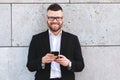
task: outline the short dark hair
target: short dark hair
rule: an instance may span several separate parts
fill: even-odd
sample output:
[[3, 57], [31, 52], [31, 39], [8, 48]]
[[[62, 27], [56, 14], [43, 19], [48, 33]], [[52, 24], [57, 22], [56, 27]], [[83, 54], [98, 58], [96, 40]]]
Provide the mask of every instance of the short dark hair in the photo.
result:
[[48, 10], [57, 11], [59, 10], [63, 11], [61, 6], [59, 4], [55, 3], [52, 4], [48, 7], [47, 12]]

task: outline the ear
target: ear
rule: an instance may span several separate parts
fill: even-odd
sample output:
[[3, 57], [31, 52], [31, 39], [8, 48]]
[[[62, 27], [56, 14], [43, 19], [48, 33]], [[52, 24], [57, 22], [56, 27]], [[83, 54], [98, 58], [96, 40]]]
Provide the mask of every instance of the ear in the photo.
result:
[[62, 17], [63, 19], [64, 22], [64, 16]]
[[46, 22], [48, 19], [47, 14], [46, 16], [45, 14]]

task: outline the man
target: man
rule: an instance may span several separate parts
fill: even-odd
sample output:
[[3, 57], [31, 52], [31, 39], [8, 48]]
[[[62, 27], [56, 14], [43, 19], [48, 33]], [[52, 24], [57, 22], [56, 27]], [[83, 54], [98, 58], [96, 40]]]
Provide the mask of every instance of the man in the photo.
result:
[[[49, 6], [47, 10], [46, 20], [49, 28], [48, 30], [39, 34], [33, 36], [33, 37], [30, 44], [28, 58], [27, 66], [30, 71], [36, 71], [35, 78], [35, 80], [75, 80], [75, 77], [74, 72], [78, 72], [83, 70], [84, 66], [83, 58], [82, 56], [81, 49], [78, 38], [74, 35], [67, 32], [65, 32], [61, 29], [63, 22], [64, 18], [63, 15], [63, 11], [61, 7], [61, 6], [56, 3], [54, 3]], [[55, 51], [57, 51], [58, 54], [56, 55], [52, 53]]]

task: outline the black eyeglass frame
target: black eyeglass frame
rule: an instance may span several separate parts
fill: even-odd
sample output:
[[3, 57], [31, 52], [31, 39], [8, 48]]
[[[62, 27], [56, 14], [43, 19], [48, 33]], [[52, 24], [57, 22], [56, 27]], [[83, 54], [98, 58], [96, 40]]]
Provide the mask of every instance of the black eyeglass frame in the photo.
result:
[[47, 17], [49, 21], [52, 21], [57, 20], [58, 21], [62, 21], [63, 17], [62, 15], [62, 17], [56, 16], [58, 17], [48, 16]]

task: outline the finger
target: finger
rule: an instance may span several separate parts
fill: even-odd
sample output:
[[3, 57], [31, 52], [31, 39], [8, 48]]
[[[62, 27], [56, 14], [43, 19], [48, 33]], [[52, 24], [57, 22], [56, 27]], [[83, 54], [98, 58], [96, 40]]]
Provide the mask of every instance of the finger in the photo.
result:
[[57, 55], [60, 57], [66, 57], [63, 55]]
[[55, 56], [53, 54], [49, 53], [47, 53], [47, 56]]
[[47, 59], [46, 62], [49, 63], [53, 61], [53, 59]]
[[58, 62], [56, 63], [64, 63], [65, 61], [66, 60], [58, 59], [54, 61]]

